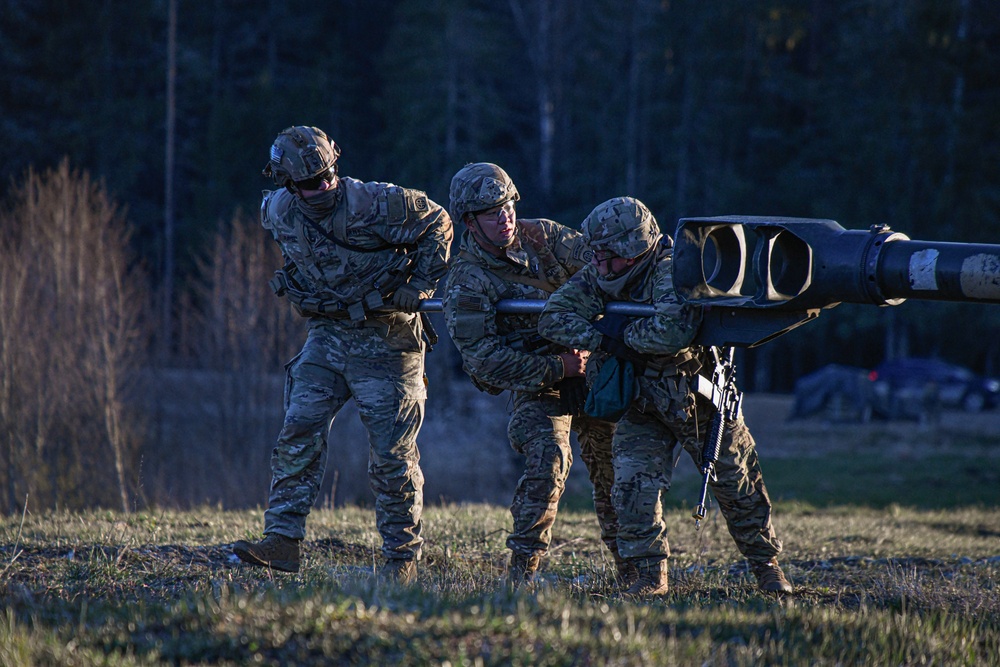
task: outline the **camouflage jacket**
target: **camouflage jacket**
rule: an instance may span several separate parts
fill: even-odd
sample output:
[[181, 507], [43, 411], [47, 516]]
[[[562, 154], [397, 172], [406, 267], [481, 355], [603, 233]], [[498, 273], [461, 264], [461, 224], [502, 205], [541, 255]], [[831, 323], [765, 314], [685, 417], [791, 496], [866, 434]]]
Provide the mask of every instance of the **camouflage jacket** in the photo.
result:
[[517, 236], [503, 258], [494, 257], [482, 249], [467, 232], [462, 236], [461, 249], [446, 278], [443, 305], [448, 330], [462, 357], [463, 367], [481, 389], [494, 393], [506, 390], [536, 392], [548, 388], [563, 378], [562, 363], [557, 354], [565, 350], [541, 338], [537, 331], [538, 314], [497, 314], [494, 304], [501, 299], [544, 299], [590, 261], [591, 253], [578, 232], [547, 219], [517, 220]]
[[[627, 345], [638, 352], [656, 357], [673, 357], [689, 347], [701, 322], [701, 307], [682, 306], [676, 296], [672, 281], [672, 261], [670, 250], [657, 249], [660, 254], [643, 275], [637, 276], [625, 300], [631, 302], [653, 304], [655, 308], [654, 316], [636, 318], [625, 330], [624, 340]], [[545, 337], [569, 347], [594, 351], [599, 349], [602, 334], [591, 324], [604, 310], [607, 303], [614, 300], [600, 287], [598, 274], [595, 267], [589, 266], [551, 295], [539, 319], [539, 330]]]
[[305, 316], [322, 315], [363, 319], [364, 311], [382, 307], [400, 285], [407, 282], [424, 292], [432, 293], [438, 280], [446, 273], [452, 234], [452, 223], [447, 212], [422, 192], [380, 182], [364, 182], [342, 176], [339, 181], [340, 195], [332, 213], [317, 221], [310, 221], [298, 204], [299, 199], [286, 189], [264, 192], [261, 208], [261, 223], [273, 236], [281, 248], [286, 264], [282, 272], [285, 283], [277, 293], [286, 295]]

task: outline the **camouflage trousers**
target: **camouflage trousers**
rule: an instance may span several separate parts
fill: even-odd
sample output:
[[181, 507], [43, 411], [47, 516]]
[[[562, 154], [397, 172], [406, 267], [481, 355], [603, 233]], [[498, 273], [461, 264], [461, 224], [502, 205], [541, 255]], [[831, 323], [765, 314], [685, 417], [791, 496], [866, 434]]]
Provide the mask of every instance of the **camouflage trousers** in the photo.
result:
[[516, 487], [510, 510], [513, 518], [513, 530], [505, 543], [513, 552], [524, 555], [543, 553], [548, 549], [560, 499], [563, 493], [572, 462], [570, 431], [576, 432], [581, 454], [593, 486], [593, 499], [603, 542], [617, 556], [618, 521], [611, 500], [614, 475], [611, 458], [611, 445], [615, 424], [587, 416], [560, 415], [559, 395], [554, 392], [534, 393], [516, 392], [514, 402], [514, 409], [508, 424], [508, 435], [512, 448], [525, 457], [525, 469]]
[[395, 327], [388, 333], [372, 328], [352, 328], [348, 325], [313, 321], [303, 350], [286, 366], [285, 421], [271, 456], [272, 480], [268, 508], [265, 514], [265, 533], [275, 533], [296, 539], [304, 538], [306, 518], [316, 500], [325, 473], [328, 451], [328, 436], [333, 419], [352, 396], [369, 436], [369, 483], [375, 498], [376, 524], [383, 541], [382, 554], [388, 559], [411, 559], [419, 557], [424, 478], [420, 468], [416, 438], [423, 421], [426, 390], [423, 380], [424, 360], [418, 325]]
[[[645, 403], [640, 399], [618, 423], [613, 444], [615, 479], [612, 497], [620, 524], [618, 540], [622, 557], [658, 560], [669, 556], [667, 533], [661, 506], [662, 495], [670, 489], [676, 447], [683, 447], [700, 469], [702, 444], [715, 410], [711, 404], [699, 397], [692, 411], [697, 415], [684, 419], [675, 413], [669, 416], [650, 407], [645, 412], [639, 407]], [[738, 549], [749, 560], [767, 560], [779, 554], [782, 547], [771, 522], [771, 504], [763, 479], [753, 438], [742, 418], [725, 427], [719, 459], [716, 465], [717, 479], [709, 485]]]

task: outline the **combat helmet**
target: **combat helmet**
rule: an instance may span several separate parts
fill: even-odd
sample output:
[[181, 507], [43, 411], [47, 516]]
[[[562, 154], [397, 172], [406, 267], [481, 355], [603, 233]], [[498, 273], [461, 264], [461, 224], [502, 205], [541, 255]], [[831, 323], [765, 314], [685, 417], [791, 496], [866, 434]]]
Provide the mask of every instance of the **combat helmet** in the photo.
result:
[[276, 185], [298, 192], [298, 188], [311, 189], [317, 186], [320, 180], [329, 180], [336, 172], [336, 162], [340, 154], [340, 148], [319, 128], [308, 126], [295, 126], [284, 129], [277, 137], [270, 148], [270, 159], [261, 174], [272, 178]]
[[662, 236], [654, 216], [643, 203], [633, 197], [617, 197], [598, 205], [585, 219], [582, 224], [582, 230], [586, 241], [593, 250], [605, 249], [621, 257], [629, 259], [638, 257], [659, 243]]
[[456, 173], [451, 182], [449, 214], [453, 220], [460, 221], [466, 213], [474, 213], [502, 205], [509, 201], [518, 201], [520, 196], [512, 180], [506, 172], [496, 164], [481, 162], [468, 164]]

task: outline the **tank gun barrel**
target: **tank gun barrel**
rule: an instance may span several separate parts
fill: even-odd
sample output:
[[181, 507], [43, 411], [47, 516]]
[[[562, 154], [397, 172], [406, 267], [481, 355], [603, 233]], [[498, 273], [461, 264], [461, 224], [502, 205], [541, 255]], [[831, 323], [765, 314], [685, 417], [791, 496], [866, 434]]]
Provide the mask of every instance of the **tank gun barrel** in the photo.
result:
[[[497, 312], [508, 314], [527, 314], [540, 313], [545, 305], [546, 301], [542, 299], [501, 299], [496, 304]], [[607, 305], [605, 312], [632, 316], [651, 316], [654, 312], [654, 307], [649, 304], [622, 302], [612, 302]], [[436, 298], [422, 300], [420, 310], [422, 312], [440, 312], [443, 308], [442, 299]]]
[[698, 340], [714, 344], [752, 347], [766, 342], [819, 316], [819, 311], [845, 302], [879, 305], [897, 305], [908, 299], [1000, 303], [1000, 245], [915, 241], [881, 224], [866, 230], [846, 230], [833, 220], [748, 216], [724, 216], [680, 219], [676, 232], [673, 259], [674, 285], [680, 300], [710, 306]]
[[[912, 240], [882, 224], [866, 230], [846, 230], [833, 220], [753, 216], [726, 216], [680, 219], [676, 232], [673, 254], [673, 282], [680, 300], [706, 306], [704, 320], [695, 342], [707, 345], [750, 347], [758, 346], [818, 317], [821, 311], [845, 302], [887, 306], [897, 305], [908, 299], [1000, 304], [1000, 245]], [[539, 313], [545, 300], [504, 300], [497, 302], [497, 312], [514, 314]], [[634, 316], [650, 316], [654, 313], [652, 305], [618, 302], [608, 304], [606, 312]], [[424, 300], [421, 311], [441, 311], [441, 299]]]

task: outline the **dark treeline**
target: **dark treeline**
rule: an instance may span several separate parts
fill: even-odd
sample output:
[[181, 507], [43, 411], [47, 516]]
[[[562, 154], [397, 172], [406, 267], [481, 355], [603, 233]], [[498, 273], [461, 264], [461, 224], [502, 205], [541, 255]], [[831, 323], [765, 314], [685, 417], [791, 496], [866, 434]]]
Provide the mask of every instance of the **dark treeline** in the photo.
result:
[[[510, 171], [522, 194], [520, 213], [577, 225], [593, 206], [611, 196], [631, 194], [647, 202], [668, 232], [680, 217], [736, 213], [833, 218], [849, 229], [884, 222], [916, 239], [996, 243], [1000, 234], [1000, 14], [993, 0], [502, 0], [338, 0], [329, 2], [218, 0], [135, 0], [129, 1], [3, 0], [0, 16], [0, 139], [4, 148], [0, 183], [21, 183], [29, 167], [48, 169], [66, 158], [101, 181], [125, 208], [135, 247], [158, 288], [173, 265], [175, 328], [185, 321], [184, 304], [199, 303], [194, 278], [220, 227], [240, 211], [253, 213], [267, 182], [259, 175], [274, 135], [289, 124], [314, 124], [328, 131], [343, 148], [342, 174], [418, 187], [445, 204], [450, 176], [467, 161], [490, 160]], [[744, 357], [747, 389], [788, 390], [797, 376], [830, 361], [871, 367], [888, 354], [938, 355], [988, 373], [1000, 370], [1000, 320], [993, 306], [909, 303], [893, 309], [842, 306], [801, 330]], [[166, 179], [168, 96], [168, 17], [175, 2], [177, 20], [172, 179]], [[165, 261], [165, 184], [172, 183], [175, 221], [174, 262]]]

